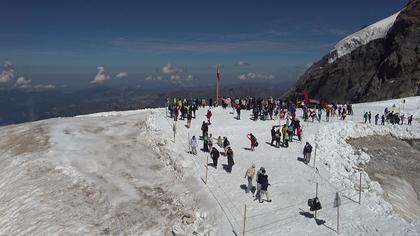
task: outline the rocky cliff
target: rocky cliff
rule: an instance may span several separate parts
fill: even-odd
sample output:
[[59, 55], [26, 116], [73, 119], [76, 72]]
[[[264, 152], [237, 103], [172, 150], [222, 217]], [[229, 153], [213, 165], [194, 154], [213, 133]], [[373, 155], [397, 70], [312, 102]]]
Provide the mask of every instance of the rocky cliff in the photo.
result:
[[290, 95], [297, 91], [306, 91], [311, 98], [326, 100], [332, 102], [362, 102], [420, 95], [420, 0], [411, 0], [402, 11], [396, 14], [363, 29], [347, 37], [338, 43], [334, 50], [312, 65], [304, 74], [289, 93]]

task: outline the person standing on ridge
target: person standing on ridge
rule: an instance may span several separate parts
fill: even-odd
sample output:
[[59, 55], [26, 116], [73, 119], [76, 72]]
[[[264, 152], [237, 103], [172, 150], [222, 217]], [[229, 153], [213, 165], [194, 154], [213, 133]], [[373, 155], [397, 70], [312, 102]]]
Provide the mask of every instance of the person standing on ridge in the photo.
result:
[[368, 117], [369, 125], [371, 123], [371, 119], [372, 115], [370, 111], [369, 110]]
[[378, 125], [379, 116], [378, 112], [375, 116], [375, 125]]

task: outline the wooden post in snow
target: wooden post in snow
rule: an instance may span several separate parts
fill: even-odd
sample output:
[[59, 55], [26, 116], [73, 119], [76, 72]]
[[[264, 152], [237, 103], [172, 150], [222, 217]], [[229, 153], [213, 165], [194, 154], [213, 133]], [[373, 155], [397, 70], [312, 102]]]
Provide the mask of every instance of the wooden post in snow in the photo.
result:
[[208, 173], [208, 157], [207, 155], [206, 162], [206, 169], [205, 182], [207, 185]]
[[337, 208], [337, 218], [336, 233], [339, 234], [339, 208], [341, 204], [341, 199], [338, 192], [337, 191], [335, 197], [333, 207]]
[[362, 184], [361, 186], [362, 180], [362, 172], [358, 172], [360, 173], [359, 184], [359, 206], [361, 203], [361, 198]]
[[316, 169], [316, 154], [318, 145], [316, 142], [315, 144], [314, 159], [314, 166], [313, 167], [315, 171]]
[[[318, 197], [318, 183], [316, 183], [316, 197]], [[316, 220], [317, 216], [317, 210], [315, 210], [314, 217]]]
[[188, 149], [189, 147], [188, 152], [191, 153], [191, 145], [190, 134], [188, 131]]
[[247, 206], [245, 203], [244, 212], [243, 227], [243, 236], [245, 236], [246, 226], [246, 222], [247, 210]]

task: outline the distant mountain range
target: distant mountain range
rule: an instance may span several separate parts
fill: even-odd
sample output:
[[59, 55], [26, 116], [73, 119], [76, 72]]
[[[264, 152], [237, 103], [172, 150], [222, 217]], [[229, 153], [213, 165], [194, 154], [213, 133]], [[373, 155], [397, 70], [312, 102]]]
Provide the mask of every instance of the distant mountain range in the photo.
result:
[[293, 89], [286, 95], [291, 96], [297, 91], [305, 91], [311, 98], [333, 102], [359, 102], [372, 101], [420, 95], [420, 0], [411, 0], [403, 10], [385, 19], [364, 28], [346, 37], [338, 43], [333, 50], [309, 68], [298, 81]]
[[[75, 90], [62, 90], [62, 89], [42, 91], [29, 91], [13, 89], [0, 91], [0, 125], [6, 125], [51, 118], [56, 117], [69, 117], [78, 115], [109, 111], [118, 111], [161, 107], [165, 106], [166, 98], [180, 97], [201, 98], [215, 98], [216, 91], [215, 87], [207, 86], [200, 87], [170, 88], [165, 87], [149, 89], [125, 86], [97, 87]], [[265, 97], [280, 97], [291, 87], [291, 83], [277, 84], [251, 83], [224, 85], [221, 87], [220, 96], [225, 96], [240, 97], [244, 96]]]

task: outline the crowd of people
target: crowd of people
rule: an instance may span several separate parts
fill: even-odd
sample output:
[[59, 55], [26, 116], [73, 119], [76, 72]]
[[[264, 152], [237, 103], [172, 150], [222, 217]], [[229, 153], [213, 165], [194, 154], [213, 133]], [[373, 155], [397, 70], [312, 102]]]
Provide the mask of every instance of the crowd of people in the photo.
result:
[[[390, 110], [387, 106], [384, 110], [384, 112], [381, 116], [378, 112], [374, 117], [375, 121], [375, 125], [378, 125], [379, 120], [379, 116], [380, 118], [381, 125], [385, 125], [385, 121], [393, 125], [403, 125], [405, 120], [405, 115], [398, 112], [396, 112], [396, 108], [395, 103]], [[364, 123], [371, 123], [372, 115], [373, 114], [369, 111], [370, 112], [365, 112], [363, 116], [364, 120]], [[407, 125], [412, 125], [413, 116], [412, 114], [407, 117]]]
[[[277, 148], [283, 147], [285, 148], [289, 147], [289, 143], [295, 140], [302, 141], [303, 129], [300, 121], [296, 114], [297, 107], [293, 102], [276, 99], [258, 99], [250, 97], [243, 98], [225, 98], [221, 99], [221, 105], [223, 109], [231, 108], [233, 115], [236, 111], [235, 119], [241, 120], [241, 110], [251, 110], [251, 119], [255, 121], [262, 120], [283, 120], [284, 124], [275, 125], [271, 127], [271, 140], [270, 145]], [[213, 103], [212, 99], [174, 99], [173, 102], [168, 102], [169, 117], [173, 118], [174, 121], [187, 119], [186, 127], [191, 128], [191, 119], [196, 119], [196, 111], [201, 108], [206, 109], [205, 118], [202, 122], [201, 128], [202, 134], [199, 138], [203, 144], [201, 151], [209, 153], [212, 161], [209, 165], [217, 169], [219, 164], [219, 160], [220, 156], [226, 156], [226, 162], [223, 166], [227, 173], [231, 173], [234, 165], [234, 153], [228, 138], [219, 136], [216, 138], [209, 132], [209, 128], [211, 121], [213, 115], [211, 109], [219, 104]], [[344, 121], [348, 115], [353, 115], [352, 104], [340, 105], [330, 104], [322, 106], [313, 107], [309, 107], [303, 104], [301, 107], [303, 112], [302, 119], [307, 122], [309, 119], [321, 122], [325, 113], [325, 122], [329, 122], [331, 118], [337, 116]], [[262, 196], [265, 196], [267, 202], [271, 202], [268, 191], [269, 184], [266, 169], [262, 166], [257, 172], [254, 164], [246, 170], [245, 177], [248, 182], [245, 189], [245, 193], [253, 192], [256, 200], [263, 202]], [[381, 116], [377, 113], [374, 117], [377, 125], [380, 117], [382, 126], [387, 122], [394, 124], [404, 124], [405, 115], [399, 115], [395, 110], [395, 105], [390, 109], [386, 108]], [[303, 162], [308, 165], [311, 159], [311, 155], [313, 147], [309, 142], [306, 142], [303, 148]], [[248, 133], [246, 136], [249, 140], [251, 147], [247, 150], [254, 151], [259, 144], [256, 136], [252, 133]], [[197, 137], [193, 136], [190, 141], [191, 154], [197, 155], [198, 141]], [[370, 111], [364, 113], [364, 123], [371, 123], [372, 115]], [[413, 115], [407, 116], [407, 124], [410, 125], [413, 119]], [[256, 185], [256, 190], [252, 191], [254, 187], [252, 183], [255, 179]], [[219, 148], [223, 150], [219, 152]]]

